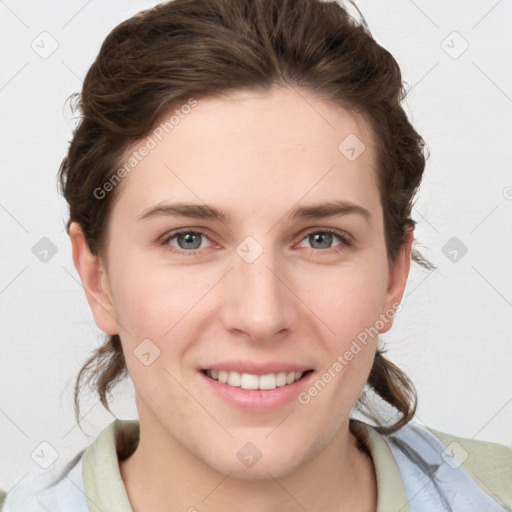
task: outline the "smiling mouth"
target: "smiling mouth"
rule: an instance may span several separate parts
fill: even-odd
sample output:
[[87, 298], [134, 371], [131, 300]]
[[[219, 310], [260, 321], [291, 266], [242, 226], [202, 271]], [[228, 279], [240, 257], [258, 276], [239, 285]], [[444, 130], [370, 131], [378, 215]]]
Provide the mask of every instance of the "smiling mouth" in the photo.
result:
[[312, 369], [302, 372], [295, 372], [297, 371], [271, 373], [263, 375], [259, 375], [247, 373], [240, 373], [235, 371], [209, 370], [201, 370], [204, 375], [214, 380], [232, 387], [238, 387], [247, 390], [265, 390], [269, 391], [280, 387], [284, 387], [292, 384], [300, 380], [313, 371]]

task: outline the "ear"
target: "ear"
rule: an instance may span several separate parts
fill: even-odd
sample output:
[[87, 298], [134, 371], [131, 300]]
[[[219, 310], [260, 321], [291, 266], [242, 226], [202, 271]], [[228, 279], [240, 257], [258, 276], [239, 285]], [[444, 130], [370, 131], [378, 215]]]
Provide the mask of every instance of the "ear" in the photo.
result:
[[92, 254], [86, 241], [80, 224], [72, 222], [69, 229], [69, 234], [72, 246], [73, 258], [75, 267], [80, 277], [90, 307], [94, 317], [95, 322], [100, 329], [109, 335], [118, 334], [118, 330], [113, 302], [107, 274], [104, 264], [101, 258]]
[[409, 228], [406, 232], [406, 241], [401, 248], [393, 265], [390, 270], [387, 293], [383, 311], [381, 316], [385, 326], [378, 330], [381, 334], [386, 332], [392, 327], [394, 317], [402, 299], [405, 289], [410, 268], [412, 247], [414, 236], [414, 228]]

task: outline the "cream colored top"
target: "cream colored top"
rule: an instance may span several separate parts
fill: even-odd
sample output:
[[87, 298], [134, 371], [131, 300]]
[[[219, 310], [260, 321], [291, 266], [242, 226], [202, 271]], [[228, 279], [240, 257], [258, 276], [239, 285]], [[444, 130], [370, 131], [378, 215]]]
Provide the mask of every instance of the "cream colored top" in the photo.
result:
[[[354, 419], [351, 424], [352, 432], [362, 440], [372, 458], [376, 473], [378, 496], [377, 512], [432, 512], [450, 510], [454, 512], [477, 512], [512, 511], [512, 449], [498, 444], [455, 437], [435, 430], [410, 423], [392, 435], [383, 435], [370, 425]], [[135, 420], [114, 420], [92, 443], [66, 477], [54, 486], [41, 490], [18, 485], [7, 497], [1, 512], [70, 512], [132, 512], [119, 467], [119, 456], [125, 457], [134, 451], [138, 443], [139, 423]], [[444, 497], [439, 497], [437, 488], [445, 489], [451, 508], [447, 508]], [[432, 448], [425, 448], [427, 440]], [[412, 457], [405, 457], [406, 453], [412, 453]], [[416, 459], [418, 452], [422, 458]]]

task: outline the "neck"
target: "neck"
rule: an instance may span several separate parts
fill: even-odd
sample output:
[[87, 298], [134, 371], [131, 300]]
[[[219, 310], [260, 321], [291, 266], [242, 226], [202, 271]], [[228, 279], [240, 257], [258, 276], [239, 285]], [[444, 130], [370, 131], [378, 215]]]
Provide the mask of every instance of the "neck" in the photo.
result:
[[120, 462], [121, 475], [134, 512], [180, 510], [192, 512], [214, 512], [227, 509], [237, 512], [272, 512], [276, 510], [290, 512], [301, 509], [313, 512], [375, 511], [377, 504], [376, 477], [371, 457], [358, 448], [359, 441], [350, 430], [348, 420], [315, 457], [299, 466], [297, 470], [277, 478], [268, 473], [268, 478], [250, 480], [231, 477], [208, 466], [187, 450], [156, 421], [140, 421], [140, 439], [137, 448], [129, 458]]

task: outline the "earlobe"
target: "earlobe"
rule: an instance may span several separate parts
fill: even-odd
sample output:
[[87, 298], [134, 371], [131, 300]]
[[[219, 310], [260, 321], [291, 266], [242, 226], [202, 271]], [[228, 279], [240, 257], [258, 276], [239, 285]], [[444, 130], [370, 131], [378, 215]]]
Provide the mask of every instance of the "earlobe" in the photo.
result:
[[409, 228], [406, 233], [406, 241], [401, 248], [393, 266], [390, 271], [387, 294], [385, 304], [385, 309], [382, 313], [386, 320], [383, 328], [378, 331], [381, 333], [387, 332], [393, 324], [393, 320], [397, 310], [398, 310], [404, 293], [410, 268], [412, 247], [414, 236], [414, 228]]
[[118, 329], [108, 277], [104, 264], [100, 257], [92, 254], [86, 241], [81, 227], [77, 222], [71, 222], [69, 230], [69, 234], [72, 246], [73, 259], [75, 267], [79, 275], [90, 307], [97, 325], [102, 331], [109, 335], [118, 334]]

